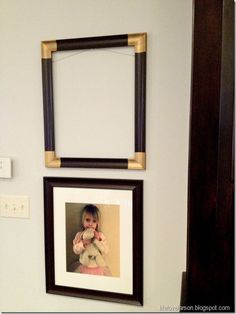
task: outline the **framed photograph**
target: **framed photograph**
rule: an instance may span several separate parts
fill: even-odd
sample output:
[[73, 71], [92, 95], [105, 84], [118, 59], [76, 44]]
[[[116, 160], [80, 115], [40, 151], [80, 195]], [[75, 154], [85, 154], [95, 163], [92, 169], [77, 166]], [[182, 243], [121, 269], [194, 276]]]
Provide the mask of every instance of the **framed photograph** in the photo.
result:
[[[140, 170], [145, 169], [146, 165], [145, 138], [145, 125], [146, 79], [146, 63], [147, 33], [136, 33], [134, 34], [113, 35], [107, 36], [80, 38], [66, 39], [47, 41], [42, 41], [42, 79], [43, 91], [44, 125], [45, 151], [45, 163], [46, 167], [68, 167], [91, 168], [135, 169]], [[53, 78], [53, 57], [57, 52], [80, 51], [95, 49], [95, 51], [100, 49], [122, 47], [130, 47], [134, 48], [134, 84], [129, 88], [133, 89], [134, 99], [134, 151], [133, 156], [127, 156], [127, 158], [95, 158], [73, 157], [63, 157], [57, 156], [55, 144], [54, 111], [54, 105]], [[92, 86], [88, 93], [94, 93]], [[65, 113], [69, 107], [65, 106]], [[109, 111], [105, 113], [109, 118]], [[83, 79], [79, 76], [78, 80]], [[114, 72], [114, 77], [117, 75]], [[82, 105], [78, 103], [78, 106]], [[75, 136], [73, 133], [71, 136]]]
[[138, 305], [143, 305], [143, 213], [143, 181], [139, 180], [74, 178], [44, 177], [45, 234], [46, 284], [47, 293], [117, 302]]

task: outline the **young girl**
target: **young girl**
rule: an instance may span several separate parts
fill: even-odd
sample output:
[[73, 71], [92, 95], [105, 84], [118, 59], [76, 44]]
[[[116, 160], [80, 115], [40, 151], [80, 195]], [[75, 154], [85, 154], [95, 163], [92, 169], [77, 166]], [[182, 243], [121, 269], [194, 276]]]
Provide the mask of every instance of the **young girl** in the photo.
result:
[[99, 275], [110, 276], [111, 274], [109, 268], [106, 264], [104, 259], [104, 255], [108, 253], [108, 245], [104, 235], [99, 229], [100, 215], [99, 209], [93, 204], [89, 204], [84, 207], [81, 214], [82, 231], [78, 232], [75, 237], [73, 241], [73, 250], [75, 254], [80, 256], [79, 260], [81, 265], [74, 271], [85, 274]]

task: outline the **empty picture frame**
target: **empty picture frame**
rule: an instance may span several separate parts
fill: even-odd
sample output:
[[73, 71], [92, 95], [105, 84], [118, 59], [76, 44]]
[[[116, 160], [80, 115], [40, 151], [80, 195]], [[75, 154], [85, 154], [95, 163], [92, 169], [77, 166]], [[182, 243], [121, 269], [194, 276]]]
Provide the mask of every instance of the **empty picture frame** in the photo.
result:
[[[147, 33], [136, 33], [134, 34], [113, 35], [107, 36], [80, 38], [56, 40], [52, 41], [43, 41], [41, 46], [42, 50], [42, 75], [43, 91], [44, 125], [45, 153], [45, 166], [52, 168], [68, 167], [77, 168], [96, 168], [131, 169], [141, 170], [146, 168], [145, 136], [145, 129], [146, 85], [146, 59], [147, 37]], [[56, 154], [55, 140], [54, 119], [53, 71], [52, 60], [53, 53], [60, 51], [107, 48], [116, 47], [126, 47], [133, 46], [135, 53], [135, 62], [134, 66], [135, 76], [134, 89], [135, 109], [134, 126], [135, 132], [134, 136], [135, 150], [133, 158], [86, 158], [58, 157]]]

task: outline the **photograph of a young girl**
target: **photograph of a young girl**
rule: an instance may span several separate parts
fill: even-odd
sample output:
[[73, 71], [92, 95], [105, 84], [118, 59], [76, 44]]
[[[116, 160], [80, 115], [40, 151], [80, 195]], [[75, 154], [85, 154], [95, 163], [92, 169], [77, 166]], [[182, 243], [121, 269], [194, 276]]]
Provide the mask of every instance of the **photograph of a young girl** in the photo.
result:
[[119, 205], [109, 204], [95, 204], [73, 203], [66, 203], [66, 243], [67, 265], [67, 271], [77, 273], [89, 275], [119, 277], [120, 273], [120, 240]]

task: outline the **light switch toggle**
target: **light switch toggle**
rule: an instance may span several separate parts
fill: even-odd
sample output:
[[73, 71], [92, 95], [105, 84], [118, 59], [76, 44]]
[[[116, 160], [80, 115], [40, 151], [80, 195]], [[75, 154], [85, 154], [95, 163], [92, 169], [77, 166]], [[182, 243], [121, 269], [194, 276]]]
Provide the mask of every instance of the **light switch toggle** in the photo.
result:
[[30, 214], [29, 207], [29, 198], [28, 196], [18, 195], [0, 195], [0, 216], [3, 217], [27, 218], [29, 218]]

